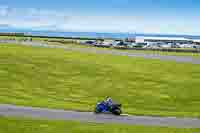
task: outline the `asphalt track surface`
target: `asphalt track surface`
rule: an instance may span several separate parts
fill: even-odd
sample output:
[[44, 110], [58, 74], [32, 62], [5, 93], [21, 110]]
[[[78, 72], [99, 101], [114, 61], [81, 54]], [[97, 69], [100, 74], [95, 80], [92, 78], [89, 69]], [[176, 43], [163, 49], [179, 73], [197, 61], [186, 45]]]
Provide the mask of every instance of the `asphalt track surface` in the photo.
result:
[[27, 118], [51, 120], [72, 120], [84, 122], [104, 123], [108, 123], [129, 124], [135, 125], [154, 126], [166, 127], [187, 128], [200, 128], [200, 119], [190, 118], [161, 117], [141, 116], [133, 116], [129, 115], [115, 116], [111, 114], [96, 114], [92, 112], [83, 112], [69, 111], [52, 109], [42, 108], [25, 107], [5, 104], [0, 104], [0, 116], [19, 117]]
[[124, 51], [110, 50], [97, 49], [92, 47], [90, 48], [82, 48], [72, 47], [57, 45], [53, 45], [43, 44], [40, 42], [7, 42], [10, 43], [15, 43], [23, 45], [33, 46], [40, 47], [57, 48], [62, 48], [68, 51], [72, 51], [85, 52], [90, 53], [105, 54], [109, 54], [125, 56], [134, 57], [140, 57], [148, 59], [156, 59], [166, 61], [173, 61], [181, 63], [187, 63], [196, 64], [200, 64], [200, 58], [196, 58], [189, 56], [176, 56], [166, 55], [152, 54], [140, 53], [128, 52]]

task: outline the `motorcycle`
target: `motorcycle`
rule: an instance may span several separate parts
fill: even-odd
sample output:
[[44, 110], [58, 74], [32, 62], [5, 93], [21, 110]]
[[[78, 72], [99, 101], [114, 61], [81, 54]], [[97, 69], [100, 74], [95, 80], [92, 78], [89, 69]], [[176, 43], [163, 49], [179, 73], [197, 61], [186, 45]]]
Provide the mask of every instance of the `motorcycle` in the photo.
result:
[[115, 115], [120, 115], [122, 113], [121, 106], [123, 105], [119, 104], [114, 104], [110, 105], [110, 106], [103, 101], [104, 102], [97, 103], [95, 109], [95, 111], [93, 112], [98, 113], [111, 113]]

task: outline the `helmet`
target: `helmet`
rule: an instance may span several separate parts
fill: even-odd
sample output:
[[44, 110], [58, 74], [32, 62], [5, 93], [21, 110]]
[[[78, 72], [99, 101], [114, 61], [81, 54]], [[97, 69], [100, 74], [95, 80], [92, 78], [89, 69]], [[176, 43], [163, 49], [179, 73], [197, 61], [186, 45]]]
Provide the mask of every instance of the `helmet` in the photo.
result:
[[107, 95], [105, 99], [112, 99], [108, 96]]
[[108, 98], [107, 96], [106, 101], [111, 102], [112, 100], [109, 96]]

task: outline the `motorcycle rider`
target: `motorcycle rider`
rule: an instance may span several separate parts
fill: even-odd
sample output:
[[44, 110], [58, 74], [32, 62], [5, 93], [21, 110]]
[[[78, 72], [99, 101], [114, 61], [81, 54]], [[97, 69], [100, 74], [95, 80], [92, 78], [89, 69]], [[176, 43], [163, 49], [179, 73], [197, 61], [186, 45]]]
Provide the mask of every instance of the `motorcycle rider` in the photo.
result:
[[113, 105], [113, 101], [111, 97], [106, 97], [106, 99], [104, 101], [105, 104], [110, 107]]
[[116, 115], [120, 115], [122, 113], [121, 108], [121, 104], [118, 104], [114, 103], [111, 97], [107, 97], [101, 102], [97, 103], [95, 110], [95, 113], [105, 113], [109, 112]]

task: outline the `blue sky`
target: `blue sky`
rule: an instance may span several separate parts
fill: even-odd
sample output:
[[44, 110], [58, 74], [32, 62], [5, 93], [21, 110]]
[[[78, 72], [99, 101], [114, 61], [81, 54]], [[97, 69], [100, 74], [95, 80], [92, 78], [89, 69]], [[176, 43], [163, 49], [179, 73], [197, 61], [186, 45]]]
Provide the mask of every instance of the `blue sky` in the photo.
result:
[[200, 19], [200, 0], [50, 0], [0, 0], [0, 25], [8, 25], [13, 27], [22, 28], [27, 28], [43, 30], [51, 30], [74, 31], [85, 31], [108, 32], [135, 32], [150, 33], [187, 34], [200, 35], [200, 27], [198, 30]]

